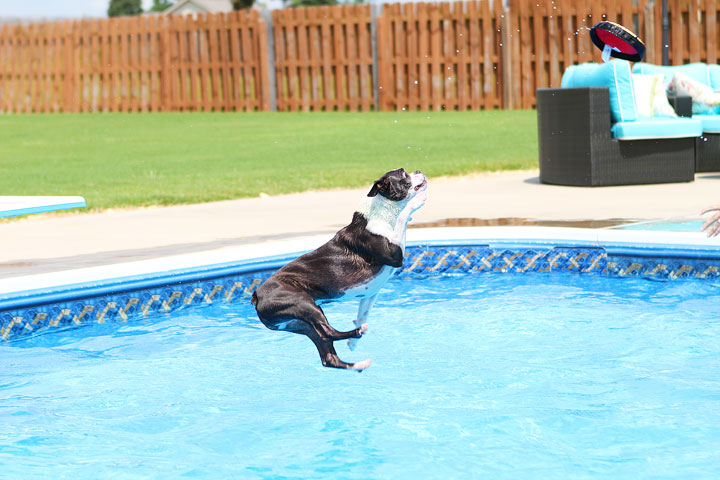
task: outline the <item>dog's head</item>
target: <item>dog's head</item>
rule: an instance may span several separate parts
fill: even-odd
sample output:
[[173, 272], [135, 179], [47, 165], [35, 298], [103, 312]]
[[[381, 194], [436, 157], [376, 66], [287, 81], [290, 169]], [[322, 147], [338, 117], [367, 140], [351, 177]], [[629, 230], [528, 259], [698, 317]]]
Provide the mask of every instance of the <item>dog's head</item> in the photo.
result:
[[427, 189], [427, 181], [425, 175], [418, 170], [413, 173], [409, 174], [401, 168], [386, 173], [379, 179], [375, 181], [367, 196], [374, 197], [379, 194], [389, 200], [397, 202], [405, 202], [409, 201], [416, 196]]

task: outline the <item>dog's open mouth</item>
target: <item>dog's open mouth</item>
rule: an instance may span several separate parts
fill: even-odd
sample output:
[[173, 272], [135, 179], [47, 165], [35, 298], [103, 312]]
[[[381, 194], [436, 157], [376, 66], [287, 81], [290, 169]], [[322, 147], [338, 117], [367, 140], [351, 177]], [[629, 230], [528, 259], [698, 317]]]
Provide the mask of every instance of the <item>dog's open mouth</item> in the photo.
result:
[[423, 179], [422, 183], [418, 185], [413, 189], [416, 191], [417, 191], [427, 185], [427, 183], [426, 179]]

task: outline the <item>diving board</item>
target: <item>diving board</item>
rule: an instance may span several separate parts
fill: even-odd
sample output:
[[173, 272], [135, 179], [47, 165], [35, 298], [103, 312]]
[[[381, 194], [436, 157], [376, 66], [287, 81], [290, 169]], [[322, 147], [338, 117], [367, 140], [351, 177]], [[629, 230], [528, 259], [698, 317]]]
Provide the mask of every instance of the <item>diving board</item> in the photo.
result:
[[7, 217], [30, 214], [41, 213], [59, 210], [86, 207], [86, 200], [80, 196], [0, 196], [0, 217]]

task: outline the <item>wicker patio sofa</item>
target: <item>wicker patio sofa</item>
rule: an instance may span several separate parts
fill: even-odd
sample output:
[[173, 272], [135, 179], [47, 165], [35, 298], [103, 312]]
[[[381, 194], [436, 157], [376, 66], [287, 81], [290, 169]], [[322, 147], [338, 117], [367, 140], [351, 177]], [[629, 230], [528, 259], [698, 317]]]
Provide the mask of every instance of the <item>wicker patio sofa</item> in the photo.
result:
[[[701, 121], [703, 126], [703, 135], [696, 139], [696, 172], [709, 172], [720, 171], [720, 114], [696, 114], [691, 116]], [[666, 87], [670, 82], [675, 72], [681, 72], [695, 80], [711, 87], [716, 90], [720, 90], [720, 65], [710, 65], [700, 62], [675, 66], [663, 66], [646, 63], [636, 63], [633, 67], [633, 73], [652, 74], [660, 73], [664, 75]]]
[[540, 179], [542, 183], [579, 186], [603, 186], [694, 181], [696, 140], [702, 133], [701, 121], [685, 118], [655, 117], [638, 117], [634, 97], [630, 64], [623, 60], [614, 60], [605, 64], [586, 64], [569, 68], [563, 77], [563, 88], [539, 89], [537, 93], [537, 105]]

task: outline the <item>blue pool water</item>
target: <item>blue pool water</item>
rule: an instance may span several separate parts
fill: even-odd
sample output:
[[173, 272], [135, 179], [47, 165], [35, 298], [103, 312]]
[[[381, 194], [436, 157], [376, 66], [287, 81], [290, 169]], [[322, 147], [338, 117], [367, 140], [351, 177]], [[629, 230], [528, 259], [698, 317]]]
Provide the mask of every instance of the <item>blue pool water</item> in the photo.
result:
[[[338, 341], [340, 357], [350, 361], [371, 358], [374, 366], [362, 374], [323, 368], [309, 339], [263, 328], [249, 303], [212, 305], [126, 324], [95, 325], [12, 342], [0, 347], [0, 477], [5, 478], [139, 479], [144, 478], [334, 478], [412, 479], [423, 478], [716, 478], [720, 461], [720, 285], [710, 281], [655, 282], [641, 279], [562, 274], [480, 274], [391, 280], [370, 316], [371, 331], [352, 353]], [[324, 307], [333, 325], [349, 330], [356, 304], [335, 304]]]

